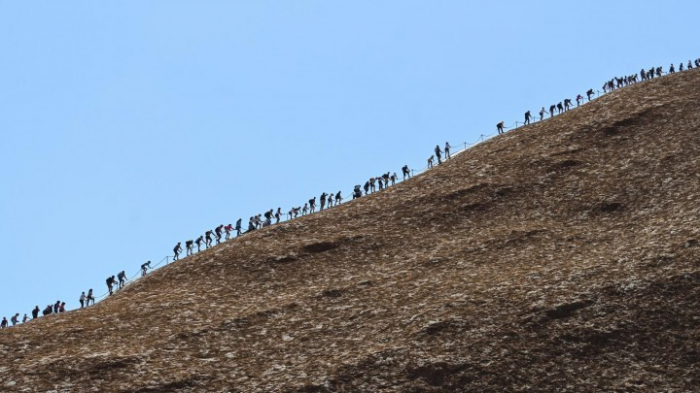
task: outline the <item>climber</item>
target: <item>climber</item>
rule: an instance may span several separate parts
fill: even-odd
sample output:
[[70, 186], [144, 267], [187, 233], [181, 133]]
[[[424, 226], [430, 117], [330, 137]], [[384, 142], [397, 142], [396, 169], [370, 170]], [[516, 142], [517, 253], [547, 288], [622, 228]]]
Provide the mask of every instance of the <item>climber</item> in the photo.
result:
[[[115, 277], [114, 275], [109, 277], [106, 280], [106, 284], [108, 288], [109, 295], [112, 295], [113, 293], [113, 286], [115, 282]], [[60, 303], [56, 303], [59, 304], [60, 306]]]
[[[141, 269], [142, 277], [146, 275], [149, 268], [151, 268], [151, 261], [147, 261], [147, 262], [141, 265]], [[90, 295], [92, 290], [89, 291], [88, 300], [88, 304], [89, 306], [89, 301]]]
[[126, 280], [126, 274], [124, 270], [123, 270], [117, 275], [118, 283], [118, 288], [121, 289], [124, 287]]
[[[91, 301], [92, 301], [93, 306], [95, 303], [95, 298], [93, 294], [93, 289], [89, 289], [87, 296], [87, 306], [89, 306]], [[38, 306], [37, 307], [38, 309]]]

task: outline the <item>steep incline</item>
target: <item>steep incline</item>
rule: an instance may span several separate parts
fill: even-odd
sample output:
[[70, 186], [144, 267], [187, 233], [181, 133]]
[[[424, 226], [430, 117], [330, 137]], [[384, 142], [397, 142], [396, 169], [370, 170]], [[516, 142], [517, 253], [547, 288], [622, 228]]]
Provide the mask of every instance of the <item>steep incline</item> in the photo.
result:
[[700, 70], [692, 70], [619, 90], [563, 115], [499, 136], [422, 175], [380, 193], [255, 233], [164, 267], [94, 307], [46, 318], [0, 332], [0, 391], [196, 391], [325, 392], [352, 391], [381, 392], [667, 390], [693, 390], [700, 386], [700, 280], [698, 212], [699, 180]]

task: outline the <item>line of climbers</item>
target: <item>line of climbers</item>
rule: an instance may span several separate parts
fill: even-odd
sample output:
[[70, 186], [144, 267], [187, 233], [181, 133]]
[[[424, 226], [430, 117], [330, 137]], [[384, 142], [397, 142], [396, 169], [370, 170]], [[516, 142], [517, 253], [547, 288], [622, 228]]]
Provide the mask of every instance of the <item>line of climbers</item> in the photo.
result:
[[[232, 231], [236, 231], [236, 237], [272, 225], [273, 216], [276, 224], [280, 223], [283, 214], [280, 207], [276, 211], [271, 209], [265, 213], [250, 217], [247, 230], [242, 232], [242, 218], [237, 219], [235, 226], [231, 224], [217, 226], [214, 230], [209, 230], [195, 240], [186, 240], [185, 245], [187, 256], [193, 255], [194, 244], [197, 246], [197, 252], [201, 252], [202, 244], [207, 249], [221, 243], [222, 237], [225, 241], [230, 239]], [[356, 185], [353, 190], [352, 199], [362, 198], [362, 188], [366, 195], [377, 192], [394, 185], [398, 179], [397, 174], [388, 172], [376, 177], [372, 177], [364, 183], [364, 186]], [[603, 92], [606, 93], [638, 82], [637, 75], [643, 81], [663, 76], [663, 67], [657, 67], [646, 70], [642, 69], [639, 74], [622, 77], [615, 77], [603, 85]], [[287, 214], [287, 220], [296, 219], [299, 215], [303, 216], [314, 213], [316, 209], [316, 198], [315, 196], [302, 206], [291, 208]], [[451, 145], [447, 141], [443, 150], [437, 144], [434, 150], [434, 155], [429, 156], [426, 170], [434, 167], [436, 157], [438, 165], [442, 163], [443, 153], [446, 160], [451, 158]], [[320, 196], [320, 211], [342, 204], [343, 199], [342, 194], [339, 190], [336, 194], [323, 192]], [[562, 102], [550, 106], [547, 112], [543, 106], [539, 112], [541, 122], [546, 114], [552, 116], [571, 110], [572, 100], [567, 98]], [[126, 274], [123, 269], [116, 277], [112, 275], [106, 279], [109, 296], [113, 294], [115, 288], [122, 289], [126, 284]], [[87, 294], [83, 291], [79, 298], [80, 308], [96, 304], [93, 289], [89, 289]], [[56, 303], [47, 305], [41, 314], [46, 315], [65, 312], [65, 302], [57, 301]], [[19, 321], [19, 313], [16, 313], [9, 322], [5, 316], [0, 323], [0, 329], [8, 328], [10, 321], [14, 327]], [[179, 241], [173, 249], [174, 254], [173, 261], [179, 260], [179, 256], [183, 249]], [[145, 276], [149, 268], [153, 269], [150, 260], [141, 265], [141, 277]], [[402, 169], [403, 180], [411, 178], [412, 174], [408, 166], [404, 165]], [[692, 62], [688, 61], [686, 69], [700, 68], [700, 58]], [[531, 111], [526, 111], [524, 125], [530, 124], [532, 118]], [[32, 319], [38, 318], [40, 310], [38, 305], [31, 311]], [[504, 121], [497, 123], [497, 133], [501, 135], [504, 131]], [[589, 89], [586, 93], [587, 98], [590, 103], [595, 93], [593, 89]], [[580, 94], [576, 96], [577, 107], [583, 103], [584, 97]], [[676, 72], [673, 64], [671, 64], [668, 75]], [[25, 313], [21, 322], [25, 323], [30, 319]], [[683, 63], [679, 63], [679, 72], [684, 71]]]
[[[637, 83], [639, 80], [644, 81], [654, 79], [654, 77], [660, 77], [664, 74], [663, 67], [653, 67], [648, 70], [642, 69], [638, 74], [634, 74], [622, 77], [614, 77], [603, 84], [603, 92], [607, 93], [616, 89]], [[567, 98], [564, 101], [550, 106], [548, 112], [543, 106], [539, 112], [539, 121], [544, 120], [545, 114], [549, 114], [550, 118], [555, 116], [555, 112], [559, 114], [570, 110], [573, 104], [571, 99]], [[529, 109], [524, 115], [524, 125], [529, 125], [534, 118]], [[700, 67], [700, 58], [693, 61], [688, 60], [686, 69], [692, 69], [694, 63], [696, 68]], [[498, 135], [505, 132], [505, 122], [501, 121], [496, 126]], [[586, 92], [587, 100], [590, 102], [595, 94], [594, 89], [590, 89]], [[576, 97], [577, 108], [583, 103], [585, 98], [580, 93]], [[671, 64], [668, 74], [676, 73], [675, 66]], [[684, 71], [684, 63], [679, 63], [679, 72]]]
[[[243, 231], [241, 217], [237, 220], [235, 226], [231, 224], [225, 225], [221, 224], [212, 230], [208, 230], [195, 240], [189, 240], [185, 241], [186, 256], [194, 255], [194, 245], [199, 253], [203, 248], [207, 249], [231, 238], [231, 234], [235, 231], [236, 237], [272, 225], [272, 219], [275, 218], [275, 224], [280, 223], [283, 215], [280, 207], [276, 212], [272, 209], [262, 214], [250, 217], [247, 230]], [[371, 177], [364, 185], [365, 195], [380, 191], [396, 184], [399, 176], [395, 173], [388, 172], [379, 176]], [[335, 193], [322, 193], [319, 198], [320, 204], [319, 212], [339, 205], [343, 202], [342, 191]], [[287, 215], [289, 220], [316, 212], [316, 198], [315, 196], [301, 207], [292, 207]], [[126, 285], [127, 279], [126, 274], [124, 270], [115, 275], [109, 276], [106, 280], [107, 294], [112, 295], [115, 289], [120, 290]], [[95, 296], [92, 288], [86, 292], [82, 292], [79, 299], [81, 309], [95, 304]], [[60, 313], [65, 311], [65, 302], [58, 301], [55, 305], [48, 305], [43, 312], [44, 316], [54, 313]], [[182, 243], [178, 242], [173, 249], [174, 256], [173, 261], [179, 260], [179, 256], [183, 252]], [[149, 268], [152, 269], [151, 260], [141, 265], [141, 277], [145, 276]], [[412, 176], [408, 164], [402, 167], [403, 181]], [[353, 192], [353, 200], [362, 196], [361, 185], [356, 185]], [[442, 163], [441, 157], [443, 153], [438, 144], [435, 148], [435, 154], [438, 158], [438, 162]], [[444, 149], [444, 154], [447, 159], [451, 158], [450, 151], [451, 147], [448, 141]], [[33, 319], [39, 318], [39, 308], [37, 305], [32, 312]], [[13, 326], [19, 322], [19, 312], [11, 318]], [[1, 328], [9, 327], [7, 319], [3, 318]], [[25, 313], [22, 323], [28, 322], [29, 318]], [[433, 155], [429, 160], [431, 168]]]

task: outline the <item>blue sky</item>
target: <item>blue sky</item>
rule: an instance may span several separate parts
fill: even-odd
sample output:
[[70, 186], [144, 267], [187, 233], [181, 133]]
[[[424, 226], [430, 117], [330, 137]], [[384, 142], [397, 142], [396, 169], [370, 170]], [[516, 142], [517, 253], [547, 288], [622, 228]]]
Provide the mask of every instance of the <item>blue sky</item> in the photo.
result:
[[169, 254], [176, 242], [191, 239], [209, 229], [277, 207], [287, 210], [322, 192], [348, 192], [353, 185], [386, 171], [400, 172], [400, 166], [422, 167], [435, 144], [473, 142], [482, 134], [493, 133], [497, 121], [520, 121], [525, 110], [534, 110], [601, 86], [605, 79], [700, 57], [693, 31], [700, 5], [686, 1], [665, 1], [661, 7], [629, 1], [551, 2], [396, 1], [168, 1], [80, 1], [0, 2], [0, 233], [4, 246], [0, 259], [0, 317], [62, 300], [74, 309], [80, 292], [93, 287], [98, 294], [105, 292], [105, 278], [123, 269], [131, 276], [145, 260], [157, 261]]

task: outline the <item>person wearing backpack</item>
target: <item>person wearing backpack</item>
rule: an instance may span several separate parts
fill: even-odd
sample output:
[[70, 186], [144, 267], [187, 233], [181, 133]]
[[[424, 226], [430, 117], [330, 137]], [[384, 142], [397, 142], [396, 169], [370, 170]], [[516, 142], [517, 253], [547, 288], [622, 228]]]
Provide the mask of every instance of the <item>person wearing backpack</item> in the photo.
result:
[[112, 295], [113, 293], [113, 286], [116, 280], [114, 275], [109, 277], [106, 280], [106, 284], [108, 288], [109, 295]]

